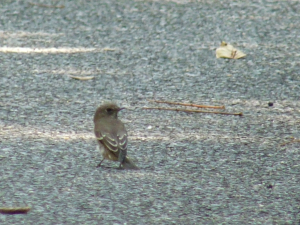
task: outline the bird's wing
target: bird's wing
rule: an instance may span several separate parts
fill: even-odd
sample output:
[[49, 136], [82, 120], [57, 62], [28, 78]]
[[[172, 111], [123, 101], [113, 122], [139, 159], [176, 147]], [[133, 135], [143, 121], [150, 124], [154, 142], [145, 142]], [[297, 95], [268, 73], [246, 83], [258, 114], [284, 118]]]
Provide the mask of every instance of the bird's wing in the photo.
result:
[[116, 152], [119, 150], [126, 151], [127, 149], [127, 133], [125, 129], [123, 130], [119, 130], [116, 135], [112, 134], [108, 134], [110, 133], [104, 131], [100, 132], [101, 131], [96, 131], [95, 133], [97, 140], [107, 147], [110, 151], [115, 152]]
[[127, 149], [127, 134], [126, 130], [123, 130], [117, 134], [117, 136], [119, 147], [120, 149], [126, 151]]
[[111, 151], [113, 152], [117, 152], [119, 148], [118, 147], [118, 140], [110, 135], [106, 133], [102, 132], [95, 132], [95, 133], [97, 140]]

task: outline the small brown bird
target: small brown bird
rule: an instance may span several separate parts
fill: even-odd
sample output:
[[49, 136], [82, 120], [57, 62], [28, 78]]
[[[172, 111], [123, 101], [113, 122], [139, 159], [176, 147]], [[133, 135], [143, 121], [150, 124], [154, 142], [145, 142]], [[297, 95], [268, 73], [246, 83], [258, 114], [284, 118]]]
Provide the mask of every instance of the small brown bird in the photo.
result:
[[132, 169], [139, 169], [127, 156], [127, 142], [128, 144], [127, 136], [127, 132], [124, 125], [118, 118], [118, 112], [125, 108], [120, 108], [115, 104], [111, 103], [107, 103], [97, 108], [96, 112], [94, 116], [94, 125], [95, 125], [94, 129], [95, 135], [100, 146], [101, 151], [103, 156], [103, 160], [99, 163], [97, 167], [100, 167], [102, 162], [106, 159], [114, 161], [119, 161], [120, 163], [119, 168]]

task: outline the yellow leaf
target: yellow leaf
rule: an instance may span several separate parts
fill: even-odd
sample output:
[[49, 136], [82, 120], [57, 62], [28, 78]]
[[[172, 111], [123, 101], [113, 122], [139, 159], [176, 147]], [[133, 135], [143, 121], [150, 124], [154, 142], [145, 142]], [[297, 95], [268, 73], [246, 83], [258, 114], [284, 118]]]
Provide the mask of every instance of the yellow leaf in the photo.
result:
[[239, 50], [235, 48], [231, 45], [226, 43], [227, 42], [222, 41], [222, 42], [219, 48], [216, 49], [216, 57], [219, 58], [226, 58], [237, 59], [242, 58], [246, 56], [246, 54]]

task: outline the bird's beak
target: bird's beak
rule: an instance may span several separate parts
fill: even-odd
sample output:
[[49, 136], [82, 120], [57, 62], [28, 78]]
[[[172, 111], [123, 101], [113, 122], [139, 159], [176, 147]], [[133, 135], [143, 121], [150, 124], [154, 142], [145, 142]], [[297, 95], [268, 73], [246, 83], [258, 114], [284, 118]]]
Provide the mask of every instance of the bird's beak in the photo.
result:
[[120, 111], [124, 109], [127, 109], [123, 107], [124, 108], [119, 108], [118, 111]]

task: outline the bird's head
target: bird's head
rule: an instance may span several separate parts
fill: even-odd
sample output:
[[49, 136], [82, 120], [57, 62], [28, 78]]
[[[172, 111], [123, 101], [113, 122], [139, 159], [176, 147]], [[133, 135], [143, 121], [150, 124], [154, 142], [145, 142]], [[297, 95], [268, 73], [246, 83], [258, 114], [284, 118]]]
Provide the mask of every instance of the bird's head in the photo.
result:
[[103, 105], [97, 108], [97, 109], [94, 116], [94, 122], [98, 119], [100, 118], [111, 117], [117, 118], [117, 115], [120, 110], [124, 109], [117, 106], [116, 104], [112, 103], [107, 103]]

